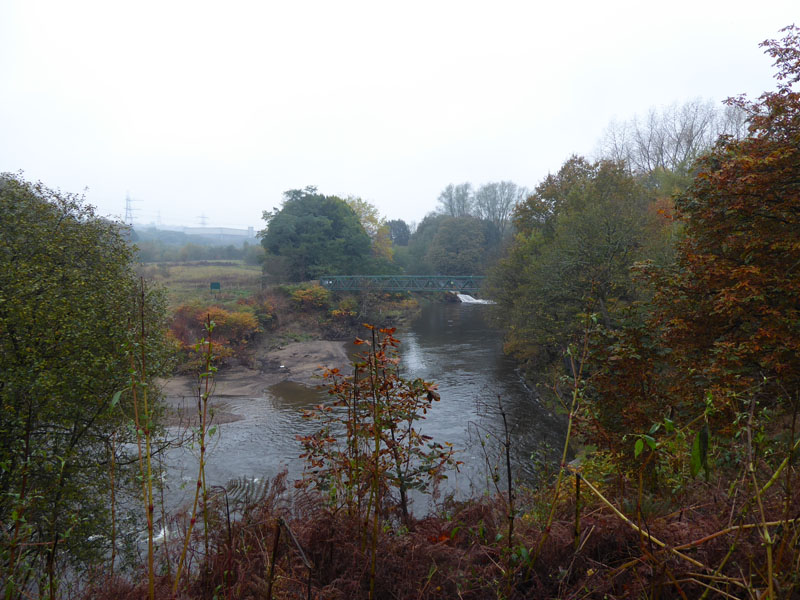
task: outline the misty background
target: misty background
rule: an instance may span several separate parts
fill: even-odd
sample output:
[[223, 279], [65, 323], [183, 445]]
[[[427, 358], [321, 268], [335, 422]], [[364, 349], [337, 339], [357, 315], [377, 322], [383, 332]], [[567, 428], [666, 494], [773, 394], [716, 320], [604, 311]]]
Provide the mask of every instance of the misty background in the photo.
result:
[[556, 3], [510, 2], [291, 2], [154, 2], [123, 3], [83, 0], [72, 2], [7, 0], [0, 5], [0, 172], [17, 172], [70, 192], [82, 192], [101, 214], [124, 218], [126, 197], [133, 198], [133, 222], [262, 229], [261, 212], [280, 205], [283, 191], [313, 185], [325, 194], [360, 197], [374, 204], [386, 218], [418, 222], [435, 207], [439, 194], [449, 183], [511, 180], [530, 189], [574, 152], [592, 156], [610, 123], [645, 116], [648, 110], [694, 99], [717, 102], [742, 92], [754, 96], [772, 87], [770, 61], [757, 45], [797, 18], [796, 0], [777, 0], [766, 3], [683, 1], [659, 4], [620, 1]]

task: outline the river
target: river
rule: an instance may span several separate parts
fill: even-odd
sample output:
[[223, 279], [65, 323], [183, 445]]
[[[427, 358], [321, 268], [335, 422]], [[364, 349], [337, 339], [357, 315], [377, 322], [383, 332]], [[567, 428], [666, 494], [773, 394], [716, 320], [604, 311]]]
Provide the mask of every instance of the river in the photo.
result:
[[[434, 403], [420, 429], [438, 441], [452, 443], [462, 464], [458, 472], [450, 473], [442, 491], [462, 497], [494, 490], [489, 473], [504, 464], [501, 454], [502, 419], [498, 410], [498, 395], [506, 413], [512, 439], [511, 449], [513, 477], [528, 482], [534, 481], [540, 464], [553, 464], [563, 443], [564, 419], [554, 415], [539, 403], [535, 394], [527, 388], [516, 371], [513, 361], [502, 353], [502, 333], [490, 326], [488, 314], [492, 307], [482, 304], [430, 303], [396, 337], [400, 338], [401, 370], [403, 377], [420, 378], [437, 383], [441, 401]], [[235, 479], [263, 481], [287, 469], [291, 480], [302, 474], [301, 448], [295, 436], [311, 433], [315, 423], [302, 420], [302, 411], [327, 399], [323, 391], [290, 383], [282, 383], [271, 388], [262, 398], [226, 398], [229, 410], [241, 416], [240, 420], [218, 425], [208, 447], [206, 473], [208, 485], [224, 485]], [[197, 478], [196, 449], [184, 448], [169, 452], [170, 504], [187, 500]]]

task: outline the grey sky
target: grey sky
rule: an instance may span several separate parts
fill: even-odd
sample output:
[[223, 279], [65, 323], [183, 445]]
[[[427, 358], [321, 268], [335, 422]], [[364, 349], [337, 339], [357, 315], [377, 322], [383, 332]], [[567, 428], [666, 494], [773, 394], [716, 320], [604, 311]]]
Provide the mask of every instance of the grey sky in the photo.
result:
[[261, 211], [279, 205], [284, 190], [315, 184], [325, 194], [358, 195], [376, 204], [386, 217], [418, 221], [435, 206], [437, 195], [449, 183], [511, 180], [531, 188], [573, 153], [591, 154], [609, 122], [644, 114], [650, 108], [699, 97], [717, 100], [744, 92], [754, 97], [773, 86], [771, 62], [757, 45], [800, 16], [798, 0], [629, 2], [441, 1], [233, 1], [1, 0], [0, 5], [0, 171], [24, 171], [25, 176], [71, 192], [83, 191], [101, 214], [122, 216], [127, 192], [136, 200], [135, 221], [196, 225], [204, 214], [209, 225], [262, 228]]

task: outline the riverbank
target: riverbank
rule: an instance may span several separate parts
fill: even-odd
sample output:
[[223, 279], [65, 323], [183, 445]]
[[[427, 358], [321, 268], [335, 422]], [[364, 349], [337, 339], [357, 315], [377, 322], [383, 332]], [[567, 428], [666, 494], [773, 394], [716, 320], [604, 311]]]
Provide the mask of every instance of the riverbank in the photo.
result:
[[[427, 306], [409, 329], [399, 335], [402, 373], [436, 382], [441, 397], [419, 425], [433, 440], [453, 443], [462, 464], [428, 497], [418, 499], [429, 507], [403, 521], [391, 492], [386, 493], [386, 508], [368, 523], [329, 503], [331, 498], [294, 484], [303, 466], [295, 436], [309, 436], [318, 425], [300, 416], [321, 401], [317, 391], [301, 397], [303, 385], [315, 385], [316, 363], [325, 363], [325, 345], [338, 344], [331, 352], [347, 361], [347, 343], [307, 340], [264, 351], [278, 363], [264, 370], [233, 367], [221, 373], [213, 400], [215, 424], [231, 420], [213, 434], [206, 457], [205, 476], [209, 489], [220, 490], [209, 511], [212, 553], [201, 556], [199, 544], [191, 550], [204, 575], [189, 578], [181, 598], [209, 598], [215, 590], [225, 590], [230, 597], [265, 597], [264, 564], [274, 564], [273, 598], [295, 598], [309, 581], [314, 595], [321, 598], [355, 598], [382, 597], [441, 599], [455, 597], [490, 599], [642, 597], [699, 597], [707, 587], [702, 585], [721, 563], [725, 586], [720, 589], [731, 598], [738, 566], [766, 560], [754, 517], [741, 513], [746, 526], [730, 526], [729, 480], [718, 470], [710, 481], [686, 477], [675, 492], [665, 487], [681, 475], [662, 471], [660, 482], [647, 483], [644, 460], [639, 471], [612, 471], [602, 455], [572, 466], [560, 479], [557, 460], [565, 441], [557, 420], [523, 388], [517, 401], [513, 389], [520, 385], [513, 362], [501, 354], [502, 342], [486, 320], [486, 307], [445, 304]], [[689, 458], [686, 442], [676, 445], [661, 433], [649, 462], [660, 460], [668, 451]], [[188, 478], [180, 468], [168, 479], [185, 482], [190, 494], [195, 490], [196, 457], [187, 452]], [[779, 514], [786, 505], [776, 485], [763, 496], [766, 514]], [[143, 597], [142, 588], [122, 583], [110, 593], [86, 597]], [[512, 437], [505, 453], [502, 424], [507, 416]], [[313, 566], [311, 574], [293, 548], [301, 547]], [[507, 457], [514, 472], [510, 488], [503, 474]], [[186, 380], [166, 388], [178, 394], [187, 394]], [[786, 548], [795, 538], [793, 520], [787, 522]], [[457, 436], [464, 428], [479, 432], [478, 440]], [[174, 557], [182, 539], [178, 536], [164, 554]], [[170, 575], [156, 581], [168, 598]], [[525, 486], [518, 481], [535, 474], [541, 484]], [[188, 415], [196, 409], [196, 399], [183, 397]], [[285, 395], [278, 381], [297, 382]], [[364, 565], [375, 564], [374, 585]], [[229, 509], [241, 517], [226, 525]], [[657, 569], [668, 570], [673, 579], [659, 577]], [[270, 387], [265, 397], [246, 396], [264, 389]], [[796, 499], [788, 504], [791, 515], [797, 511]], [[502, 398], [502, 415], [493, 407]], [[497, 374], [487, 383], [486, 370]], [[176, 519], [177, 532], [187, 523]], [[761, 482], [772, 474], [759, 471]], [[461, 485], [463, 497], [451, 493]]]
[[[349, 350], [351, 342], [318, 340], [289, 343], [280, 348], [263, 349], [255, 354], [256, 369], [241, 365], [221, 369], [215, 376], [211, 402], [215, 412], [215, 423], [236, 422], [244, 417], [230, 410], [226, 399], [263, 396], [270, 387], [282, 383], [289, 382], [311, 387], [319, 386], [324, 369], [331, 368], [346, 370], [350, 362]], [[179, 375], [160, 381], [162, 393], [167, 410], [165, 417], [165, 425], [178, 425], [190, 423], [196, 410], [191, 401], [198, 397], [198, 380], [196, 376]]]

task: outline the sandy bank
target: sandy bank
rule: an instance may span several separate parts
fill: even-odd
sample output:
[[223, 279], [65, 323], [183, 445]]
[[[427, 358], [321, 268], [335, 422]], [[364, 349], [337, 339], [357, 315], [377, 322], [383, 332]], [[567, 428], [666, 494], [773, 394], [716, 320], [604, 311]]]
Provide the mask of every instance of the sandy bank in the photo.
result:
[[[239, 420], [240, 416], [230, 410], [224, 398], [257, 397], [263, 396], [270, 387], [279, 383], [289, 381], [308, 386], [317, 386], [320, 382], [320, 376], [324, 368], [334, 368], [345, 369], [349, 363], [348, 349], [350, 342], [316, 340], [312, 341], [291, 343], [280, 349], [268, 351], [257, 357], [258, 370], [240, 366], [220, 370], [215, 378], [211, 404], [214, 408], [214, 422], [221, 423]], [[162, 391], [169, 413], [166, 420], [169, 425], [186, 424], [189, 415], [195, 415], [198, 390], [198, 379], [192, 376], [176, 376], [161, 382]]]

